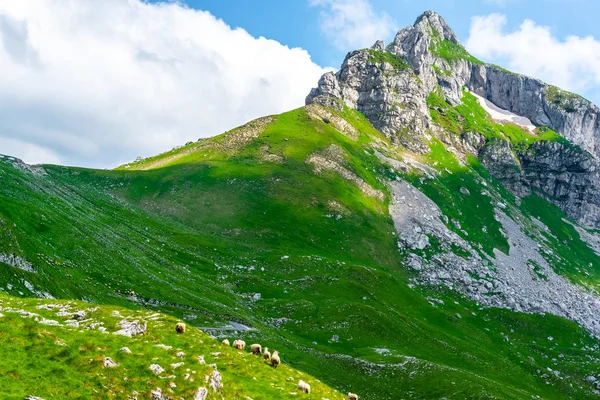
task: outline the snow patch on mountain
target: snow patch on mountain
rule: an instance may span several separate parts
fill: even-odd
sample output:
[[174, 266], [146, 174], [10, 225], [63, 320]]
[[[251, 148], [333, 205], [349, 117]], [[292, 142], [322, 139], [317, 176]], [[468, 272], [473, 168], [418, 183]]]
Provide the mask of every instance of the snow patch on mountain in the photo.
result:
[[516, 114], [507, 110], [501, 108], [496, 105], [490, 101], [479, 95], [473, 92], [470, 93], [477, 98], [479, 104], [481, 105], [494, 121], [504, 123], [512, 123], [520, 126], [525, 129], [529, 130], [530, 132], [534, 133], [536, 126], [532, 123], [530, 119]]

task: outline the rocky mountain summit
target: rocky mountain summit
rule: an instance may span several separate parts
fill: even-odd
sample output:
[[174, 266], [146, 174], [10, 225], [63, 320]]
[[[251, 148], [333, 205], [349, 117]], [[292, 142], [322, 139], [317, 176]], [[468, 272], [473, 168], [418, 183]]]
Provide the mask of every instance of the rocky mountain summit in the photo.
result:
[[[358, 110], [404, 154], [403, 162], [387, 161], [400, 170], [418, 170], [420, 186], [440, 173], [409, 161], [420, 154], [431, 154], [433, 141], [441, 142], [443, 151], [455, 155], [463, 166], [473, 156], [516, 197], [514, 205], [507, 204], [502, 193], [485, 188], [488, 184], [474, 190], [495, 200], [494, 217], [509, 245], [508, 251], [483, 252], [458, 222], [452, 220], [421, 190], [402, 180], [391, 183], [392, 201], [390, 209], [400, 239], [397, 245], [408, 250], [409, 266], [419, 274], [414, 284], [436, 284], [459, 290], [482, 304], [528, 312], [547, 312], [576, 321], [599, 336], [600, 332], [597, 292], [580, 287], [556, 273], [551, 266], [554, 249], [544, 237], [549, 229], [535, 218], [529, 221], [519, 210], [521, 198], [536, 194], [559, 206], [569, 216], [585, 227], [600, 228], [600, 177], [599, 172], [600, 109], [581, 97], [529, 77], [480, 61], [467, 52], [454, 32], [438, 14], [429, 10], [418, 17], [414, 25], [401, 30], [387, 47], [379, 40], [371, 48], [349, 52], [339, 71], [326, 73], [306, 98], [306, 104], [317, 104], [342, 110], [349, 108]], [[475, 195], [473, 188], [460, 187], [461, 198]], [[434, 256], [425, 253], [435, 244], [439, 250]], [[449, 163], [442, 174], [456, 173]], [[489, 233], [487, 226], [482, 226], [483, 233]], [[441, 163], [434, 158], [433, 165]]]
[[[463, 152], [478, 155], [483, 163], [517, 195], [523, 196], [534, 190], [561, 207], [568, 215], [588, 227], [600, 228], [598, 158], [600, 154], [600, 108], [583, 98], [533, 78], [511, 72], [497, 66], [484, 63], [469, 54], [461, 44], [457, 36], [436, 12], [428, 11], [418, 17], [414, 25], [401, 30], [387, 47], [379, 40], [372, 48], [355, 51], [348, 54], [339, 71], [326, 73], [307, 97], [306, 102], [341, 108], [345, 106], [359, 110], [383, 133], [397, 143], [414, 152], [428, 152], [426, 143], [432, 135]], [[430, 110], [441, 111], [428, 100], [433, 92], [442, 97], [449, 106], [461, 106], [465, 92], [479, 96], [501, 109], [529, 120], [537, 127], [538, 134], [547, 129], [553, 130], [569, 141], [542, 141], [526, 148], [504, 136], [492, 137], [469, 127], [462, 127], [455, 132], [457, 137], [447, 137], [448, 130], [433, 121]]]

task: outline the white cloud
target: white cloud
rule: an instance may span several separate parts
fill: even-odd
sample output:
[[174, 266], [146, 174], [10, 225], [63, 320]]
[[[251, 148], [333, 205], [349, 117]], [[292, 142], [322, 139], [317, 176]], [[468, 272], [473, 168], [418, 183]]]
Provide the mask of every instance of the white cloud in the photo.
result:
[[473, 55], [502, 65], [511, 70], [535, 77], [568, 90], [580, 93], [597, 89], [600, 84], [600, 42], [590, 36], [586, 37], [569, 36], [562, 40], [554, 36], [549, 27], [537, 25], [534, 21], [528, 19], [523, 22], [518, 29], [511, 32], [505, 32], [507, 20], [505, 16], [500, 14], [492, 14], [487, 16], [478, 16], [472, 18], [469, 38], [466, 43], [466, 47]]
[[0, 0], [0, 153], [10, 153], [29, 162], [54, 162], [99, 167], [112, 167], [141, 155], [148, 156], [192, 140], [220, 133], [256, 117], [285, 111], [303, 105], [304, 98], [325, 70], [313, 63], [305, 50], [288, 48], [273, 40], [252, 37], [242, 29], [233, 29], [207, 12], [193, 10], [176, 3], [152, 4], [139, 0]]
[[19, 158], [26, 160], [34, 160], [35, 163], [60, 164], [61, 160], [59, 156], [51, 151], [34, 144], [22, 142], [17, 139], [13, 139], [0, 136], [0, 150], [2, 154], [11, 155], [18, 155]]
[[368, 0], [309, 0], [309, 5], [322, 7], [320, 19], [321, 29], [324, 34], [332, 41], [335, 46], [342, 50], [352, 50], [369, 46], [379, 39], [385, 39], [390, 35], [394, 33], [396, 25], [393, 20], [388, 14], [383, 12], [377, 13]]

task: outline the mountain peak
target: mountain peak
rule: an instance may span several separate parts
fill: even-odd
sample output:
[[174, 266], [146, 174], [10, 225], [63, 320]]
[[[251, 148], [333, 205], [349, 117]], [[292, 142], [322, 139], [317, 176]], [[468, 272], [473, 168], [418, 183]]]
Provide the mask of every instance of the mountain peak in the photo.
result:
[[[406, 60], [415, 72], [423, 78], [423, 71], [428, 75], [432, 75], [431, 66], [438, 57], [431, 51], [441, 46], [439, 45], [463, 49], [458, 37], [442, 17], [433, 11], [429, 10], [420, 15], [412, 26], [408, 26], [397, 33], [392, 43], [388, 46], [388, 50], [392, 53]], [[436, 84], [436, 79], [425, 79], [427, 88], [430, 91]]]
[[417, 18], [412, 28], [428, 35], [432, 35], [435, 37], [439, 36], [443, 40], [449, 40], [456, 44], [460, 44], [458, 37], [442, 17], [437, 13], [431, 10], [427, 10]]

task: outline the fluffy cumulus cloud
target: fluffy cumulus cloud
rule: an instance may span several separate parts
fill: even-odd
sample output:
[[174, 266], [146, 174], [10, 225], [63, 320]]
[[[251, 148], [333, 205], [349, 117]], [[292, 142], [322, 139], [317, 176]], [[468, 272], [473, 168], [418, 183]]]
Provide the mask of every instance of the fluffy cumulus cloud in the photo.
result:
[[600, 83], [600, 42], [590, 36], [586, 37], [569, 36], [562, 40], [554, 36], [549, 27], [537, 25], [533, 20], [526, 20], [514, 31], [506, 31], [507, 18], [499, 13], [486, 16], [477, 16], [472, 19], [470, 34], [465, 46], [472, 54], [488, 61], [496, 62], [511, 70], [535, 77], [568, 90], [580, 93], [596, 94]]
[[352, 50], [369, 46], [379, 39], [385, 39], [390, 35], [394, 33], [396, 25], [393, 20], [387, 13], [381, 12], [376, 12], [368, 0], [309, 0], [310, 6], [317, 6], [322, 8], [320, 19], [321, 30], [333, 43], [337, 47], [342, 50]]
[[100, 167], [112, 167], [140, 156], [148, 156], [192, 140], [220, 133], [256, 117], [281, 112], [303, 105], [304, 97], [325, 70], [312, 62], [307, 52], [297, 48], [291, 49], [273, 40], [253, 37], [241, 29], [233, 29], [207, 12], [193, 10], [174, 2], [152, 4], [139, 0], [0, 0], [0, 152], [24, 158], [28, 162], [45, 162]]

